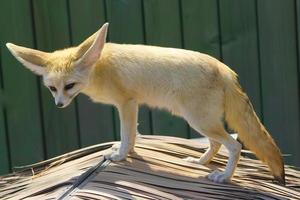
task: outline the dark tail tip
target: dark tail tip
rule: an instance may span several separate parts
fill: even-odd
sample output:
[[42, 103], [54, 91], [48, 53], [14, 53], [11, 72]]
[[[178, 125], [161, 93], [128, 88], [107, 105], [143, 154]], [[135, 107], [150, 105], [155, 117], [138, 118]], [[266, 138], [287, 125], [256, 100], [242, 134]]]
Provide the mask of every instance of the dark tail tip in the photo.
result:
[[275, 179], [280, 185], [284, 185], [285, 186], [286, 185], [285, 178], [286, 177], [275, 177]]
[[284, 185], [285, 187], [286, 183], [285, 176], [285, 171], [283, 166], [283, 172], [282, 170], [281, 176], [275, 176], [275, 180], [278, 181], [278, 182], [280, 185]]

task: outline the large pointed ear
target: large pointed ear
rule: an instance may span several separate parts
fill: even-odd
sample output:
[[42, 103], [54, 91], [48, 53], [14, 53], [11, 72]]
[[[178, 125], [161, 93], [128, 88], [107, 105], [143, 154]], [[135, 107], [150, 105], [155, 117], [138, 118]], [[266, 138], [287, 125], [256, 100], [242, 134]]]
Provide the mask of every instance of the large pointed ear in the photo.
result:
[[18, 61], [22, 63], [25, 67], [29, 69], [33, 72], [38, 75], [42, 75], [46, 72], [44, 67], [48, 56], [49, 56], [49, 53], [44, 52], [28, 48], [15, 45], [11, 43], [7, 43], [6, 45], [9, 50]]
[[100, 56], [106, 41], [106, 39], [108, 28], [109, 23], [105, 23], [100, 29], [100, 30], [95, 33], [78, 46], [80, 47], [79, 48], [75, 56], [79, 59], [76, 61], [76, 65], [80, 66], [81, 67], [88, 68], [92, 66], [98, 60]]

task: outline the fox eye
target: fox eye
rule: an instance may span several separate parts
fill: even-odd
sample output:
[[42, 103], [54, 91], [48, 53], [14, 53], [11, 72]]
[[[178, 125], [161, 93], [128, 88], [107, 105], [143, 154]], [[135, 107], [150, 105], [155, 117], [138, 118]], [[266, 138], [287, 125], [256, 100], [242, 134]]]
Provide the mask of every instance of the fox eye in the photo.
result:
[[54, 92], [58, 91], [57, 90], [54, 86], [49, 86], [49, 89]]
[[72, 83], [65, 85], [64, 89], [67, 90], [69, 90], [73, 88], [75, 84], [76, 83]]

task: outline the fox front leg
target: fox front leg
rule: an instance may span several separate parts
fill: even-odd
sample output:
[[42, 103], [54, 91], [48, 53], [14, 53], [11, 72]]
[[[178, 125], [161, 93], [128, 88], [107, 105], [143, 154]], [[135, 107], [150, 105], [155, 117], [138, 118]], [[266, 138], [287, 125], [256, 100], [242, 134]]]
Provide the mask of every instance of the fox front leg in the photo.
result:
[[108, 159], [114, 161], [120, 161], [126, 159], [127, 154], [131, 151], [133, 150], [135, 142], [137, 129], [137, 119], [138, 105], [136, 101], [137, 100], [131, 99], [120, 105], [118, 107], [119, 114], [121, 125], [121, 143], [119, 148], [115, 149], [112, 153], [105, 156]]

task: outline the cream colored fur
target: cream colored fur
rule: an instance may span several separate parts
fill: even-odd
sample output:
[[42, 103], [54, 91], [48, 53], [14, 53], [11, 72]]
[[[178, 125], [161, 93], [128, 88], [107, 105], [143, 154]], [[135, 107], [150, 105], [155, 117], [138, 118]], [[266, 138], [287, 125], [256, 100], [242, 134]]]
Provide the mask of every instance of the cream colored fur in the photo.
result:
[[[52, 93], [56, 102], [61, 102], [66, 107], [78, 93], [84, 93], [94, 101], [117, 106], [121, 121], [121, 145], [105, 157], [114, 161], [119, 161], [125, 159], [128, 153], [133, 150], [137, 131], [137, 119], [138, 105], [143, 104], [168, 110], [175, 115], [183, 117], [196, 130], [209, 138], [210, 146], [207, 151], [200, 159], [187, 157], [187, 161], [205, 164], [209, 162], [217, 152], [222, 144], [229, 150], [229, 160], [224, 172], [216, 171], [208, 175], [209, 179], [216, 182], [222, 182], [229, 181], [233, 175], [240, 155], [241, 144], [228, 135], [224, 128], [222, 119], [224, 115], [230, 126], [238, 131], [246, 145], [256, 153], [258, 157], [266, 161], [276, 178], [283, 181], [284, 175], [282, 158], [279, 150], [256, 116], [246, 95], [241, 91], [236, 79], [236, 74], [228, 67], [213, 57], [197, 52], [179, 49], [151, 46], [105, 43], [108, 24], [105, 24], [100, 30], [77, 47], [56, 51], [52, 53], [46, 53], [10, 44], [6, 44], [13, 55], [27, 67], [36, 73], [43, 76], [44, 82], [47, 87], [53, 86], [58, 90]], [[72, 90], [66, 90], [65, 86], [70, 83], [76, 83]]]

